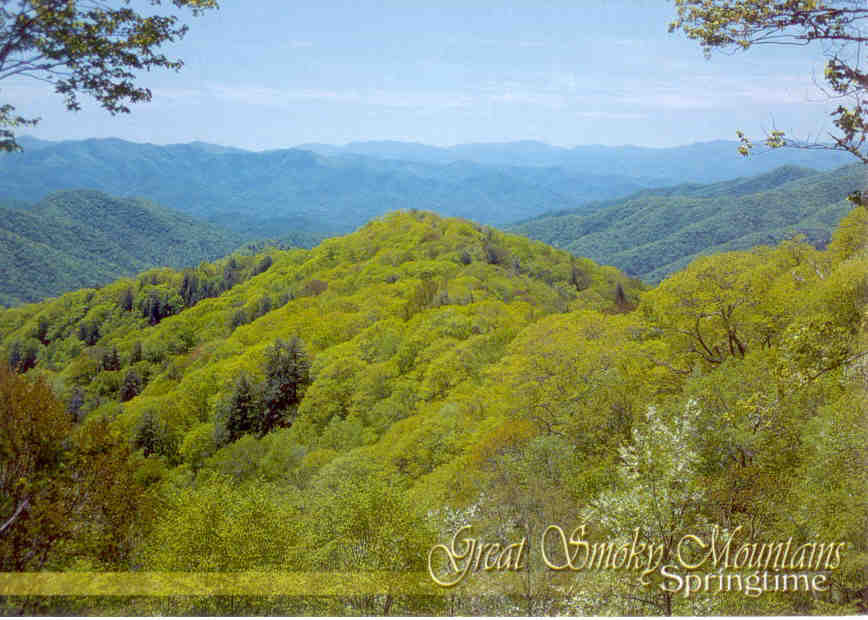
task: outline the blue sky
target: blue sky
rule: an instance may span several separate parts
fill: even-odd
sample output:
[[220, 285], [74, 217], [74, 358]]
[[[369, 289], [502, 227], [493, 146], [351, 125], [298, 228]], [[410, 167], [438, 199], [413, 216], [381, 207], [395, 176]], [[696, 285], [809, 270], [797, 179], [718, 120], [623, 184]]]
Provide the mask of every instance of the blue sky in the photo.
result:
[[112, 136], [160, 144], [198, 140], [256, 150], [282, 148], [309, 142], [340, 144], [357, 140], [402, 140], [438, 145], [531, 139], [567, 147], [582, 144], [670, 146], [717, 139], [734, 139], [737, 128], [755, 136], [774, 126], [802, 139], [824, 134], [831, 106], [816, 85], [823, 73], [823, 57], [819, 47], [755, 47], [745, 53], [704, 58], [698, 44], [666, 29], [675, 12], [671, 0], [596, 0], [501, 2], [466, 0], [462, 2], [354, 1], [222, 0], [220, 10], [198, 18], [184, 17], [191, 27], [184, 41], [165, 48], [166, 53], [186, 61], [181, 73], [144, 72], [140, 82], [153, 90], [153, 102], [134, 106], [132, 114], [112, 117], [86, 98], [81, 113], [67, 112], [49, 86], [22, 79], [0, 83], [0, 100], [16, 105], [20, 114], [43, 116], [39, 126], [27, 132], [46, 140]]

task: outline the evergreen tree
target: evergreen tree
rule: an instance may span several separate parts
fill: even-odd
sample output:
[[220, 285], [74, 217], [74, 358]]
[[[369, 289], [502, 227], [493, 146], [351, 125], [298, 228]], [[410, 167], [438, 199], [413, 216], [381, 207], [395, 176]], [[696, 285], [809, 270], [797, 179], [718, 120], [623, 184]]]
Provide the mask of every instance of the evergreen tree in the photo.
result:
[[259, 387], [250, 381], [246, 374], [242, 374], [237, 380], [232, 390], [219, 405], [216, 420], [215, 439], [218, 446], [226, 445], [235, 441], [245, 434], [256, 432], [260, 429], [263, 409]]
[[48, 345], [50, 343], [50, 339], [48, 337], [48, 331], [50, 328], [50, 323], [48, 319], [44, 317], [40, 317], [38, 322], [38, 326], [36, 336], [39, 341], [44, 345]]
[[10, 368], [20, 374], [22, 374], [35, 367], [38, 355], [38, 349], [34, 342], [23, 345], [16, 340], [11, 346], [8, 358]]
[[111, 351], [105, 354], [102, 359], [102, 366], [105, 371], [115, 371], [120, 370], [121, 366], [120, 358], [116, 347], [112, 347]]
[[287, 426], [291, 423], [306, 388], [310, 381], [310, 363], [303, 349], [303, 345], [296, 336], [288, 342], [279, 339], [266, 350], [264, 397], [264, 417], [258, 432], [263, 435], [280, 426]]
[[89, 346], [94, 346], [100, 337], [99, 325], [88, 323], [83, 323], [79, 326], [78, 335], [79, 339]]
[[130, 400], [140, 393], [142, 389], [142, 380], [138, 373], [134, 370], [130, 369], [126, 374], [120, 389], [119, 396], [122, 403]]
[[167, 446], [167, 429], [165, 423], [161, 421], [153, 411], [148, 410], [143, 414], [135, 428], [133, 443], [136, 448], [143, 450], [144, 456], [149, 456], [153, 454], [165, 454]]
[[273, 261], [270, 255], [267, 255], [258, 263], [254, 270], [252, 275], [258, 275], [268, 270], [272, 266]]
[[592, 283], [589, 275], [579, 268], [577, 265], [573, 264], [571, 268], [571, 274], [570, 283], [580, 292], [588, 288]]
[[238, 309], [232, 316], [230, 322], [230, 326], [233, 330], [248, 322], [246, 312], [242, 309]]
[[269, 313], [272, 309], [272, 305], [271, 298], [267, 295], [260, 298], [259, 304], [258, 315], [263, 316]]
[[79, 387], [74, 388], [67, 404], [66, 410], [74, 422], [80, 422], [82, 417], [81, 410], [85, 402], [84, 394]]

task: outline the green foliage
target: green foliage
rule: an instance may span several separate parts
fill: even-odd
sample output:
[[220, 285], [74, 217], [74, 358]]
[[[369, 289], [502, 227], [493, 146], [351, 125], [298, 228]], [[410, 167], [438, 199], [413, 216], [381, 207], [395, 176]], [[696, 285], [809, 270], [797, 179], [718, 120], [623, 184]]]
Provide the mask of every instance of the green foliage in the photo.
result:
[[541, 217], [510, 227], [514, 231], [568, 250], [578, 256], [586, 256], [605, 264], [611, 264], [648, 282], [657, 282], [674, 272], [682, 269], [698, 256], [745, 249], [762, 244], [774, 244], [802, 233], [816, 247], [825, 247], [839, 221], [853, 207], [846, 200], [847, 195], [864, 184], [864, 166], [857, 165], [822, 174], [791, 168], [782, 168], [766, 175], [705, 186], [687, 185], [661, 190], [648, 190], [626, 199]]
[[[237, 235], [141, 199], [115, 198], [93, 191], [65, 191], [48, 196], [27, 209], [5, 209], [0, 231], [0, 305], [12, 305], [57, 295], [78, 288], [105, 284], [117, 278], [159, 265], [178, 267], [193, 265], [225, 255], [240, 243], [241, 238]], [[197, 287], [181, 287], [184, 303], [190, 305], [220, 292], [206, 290], [204, 285]], [[128, 312], [141, 306], [140, 294], [129, 288], [120, 292], [115, 303]]]
[[[716, 49], [748, 50], [753, 45], [773, 44], [784, 45], [806, 45], [816, 41], [822, 42], [828, 59], [825, 68], [825, 78], [829, 88], [829, 97], [853, 99], [852, 108], [841, 104], [830, 114], [840, 134], [831, 136], [835, 143], [829, 147], [848, 152], [866, 164], [868, 160], [866, 151], [865, 92], [868, 87], [868, 75], [861, 64], [860, 47], [867, 41], [861, 24], [868, 16], [861, 3], [848, 0], [676, 0], [677, 19], [669, 25], [670, 32], [681, 29], [690, 38], [699, 41], [707, 58]], [[787, 140], [783, 131], [771, 130], [764, 141], [771, 148], [799, 145], [797, 141]], [[742, 144], [739, 150], [744, 155], [749, 154], [752, 144], [738, 131]]]
[[266, 434], [277, 428], [291, 425], [306, 388], [310, 382], [310, 364], [304, 351], [301, 342], [296, 336], [286, 342], [279, 339], [265, 351], [265, 376], [263, 390], [263, 398], [264, 414], [258, 429], [260, 434]]
[[264, 412], [260, 387], [252, 383], [246, 374], [242, 374], [236, 381], [232, 390], [219, 405], [216, 418], [215, 440], [219, 447], [235, 441], [247, 433], [259, 433]]
[[[838, 540], [849, 544], [830, 593], [675, 598], [605, 571], [567, 576], [533, 566], [510, 582], [505, 574], [473, 575], [480, 597], [454, 591], [449, 599], [424, 600], [404, 595], [384, 582], [381, 594], [370, 596], [227, 601], [214, 597], [161, 601], [160, 612], [439, 613], [473, 614], [842, 613], [861, 609], [866, 552], [865, 531], [864, 411], [866, 256], [859, 237], [865, 210], [848, 214], [826, 251], [799, 241], [700, 258], [649, 291], [620, 272], [528, 239], [419, 211], [394, 214], [312, 249], [242, 254], [188, 271], [154, 270], [104, 287], [0, 312], [0, 348], [6, 356], [32, 346], [36, 365], [8, 380], [51, 385], [62, 402], [25, 415], [56, 417], [60, 431], [37, 441], [62, 460], [69, 430], [102, 425], [114, 435], [118, 454], [125, 450], [122, 480], [133, 480], [162, 502], [135, 537], [119, 513], [85, 536], [70, 533], [68, 539], [93, 565], [106, 566], [96, 533], [111, 532], [123, 564], [156, 571], [424, 571], [430, 545], [446, 541], [465, 523], [483, 541], [538, 540], [549, 523], [572, 527], [583, 515], [593, 540], [628, 540], [636, 528], [672, 553], [682, 533], [704, 534], [711, 525], [749, 530], [754, 540]], [[128, 289], [140, 300], [154, 292], [176, 298], [173, 312], [156, 323], [118, 303]], [[197, 281], [223, 282], [227, 273], [234, 286], [196, 302]], [[48, 554], [59, 571], [78, 566], [65, 546]], [[81, 325], [99, 328], [93, 345], [78, 339]], [[107, 369], [103, 359], [117, 352], [120, 370]], [[60, 471], [48, 460], [43, 481]], [[2, 518], [12, 514], [14, 502], [4, 500]], [[239, 311], [246, 322], [230, 326]]]
[[128, 448], [108, 427], [104, 420], [75, 427], [43, 377], [18, 376], [0, 364], [0, 566], [5, 571], [40, 570], [75, 565], [95, 568], [126, 567], [138, 533], [147, 527], [152, 505], [142, 485], [136, 482]]

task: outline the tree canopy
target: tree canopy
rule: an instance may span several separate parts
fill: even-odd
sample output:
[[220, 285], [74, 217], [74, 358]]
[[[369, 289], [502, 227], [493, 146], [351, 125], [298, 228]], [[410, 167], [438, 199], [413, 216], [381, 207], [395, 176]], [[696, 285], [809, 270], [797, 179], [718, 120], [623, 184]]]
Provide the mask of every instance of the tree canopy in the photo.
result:
[[[864, 163], [868, 163], [868, 153], [865, 149], [868, 76], [860, 63], [862, 48], [866, 40], [863, 27], [868, 14], [868, 9], [863, 0], [676, 0], [677, 17], [669, 26], [670, 31], [681, 30], [690, 38], [700, 42], [707, 57], [715, 50], [746, 50], [755, 45], [771, 44], [782, 45], [805, 45], [820, 41], [827, 59], [824, 76], [829, 89], [827, 93], [830, 99], [849, 100], [849, 105], [839, 104], [832, 113], [833, 123], [838, 130], [837, 134], [830, 134], [833, 148], [849, 152]], [[784, 146], [824, 147], [820, 144], [806, 144], [787, 138], [783, 132], [774, 129], [767, 135], [766, 145], [773, 148]], [[750, 152], [751, 141], [739, 132], [742, 143], [740, 151], [746, 155]]]
[[[128, 104], [151, 100], [151, 90], [136, 83], [136, 71], [157, 68], [179, 70], [183, 64], [181, 60], [171, 59], [159, 52], [161, 45], [182, 38], [189, 28], [174, 15], [144, 15], [129, 7], [130, 0], [111, 2], [79, 0], [0, 0], [0, 80], [17, 76], [34, 78], [52, 84], [69, 110], [80, 110], [79, 94], [85, 93], [95, 98], [110, 114], [129, 113]], [[38, 119], [19, 116], [11, 104], [2, 104], [0, 108], [0, 151], [20, 150], [12, 128], [36, 124]], [[174, 7], [191, 9], [194, 15], [218, 6], [216, 0], [171, 0]], [[161, 6], [163, 0], [151, 0], [150, 5]]]

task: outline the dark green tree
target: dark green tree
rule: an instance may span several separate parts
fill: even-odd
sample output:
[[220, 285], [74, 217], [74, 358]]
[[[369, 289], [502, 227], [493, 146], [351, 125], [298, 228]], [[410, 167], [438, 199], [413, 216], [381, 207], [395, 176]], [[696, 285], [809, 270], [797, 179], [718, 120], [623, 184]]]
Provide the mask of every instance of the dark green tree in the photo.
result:
[[263, 435], [278, 427], [287, 426], [291, 424], [306, 389], [310, 382], [310, 363], [304, 350], [302, 342], [295, 336], [288, 342], [279, 339], [266, 350], [264, 397], [264, 416], [258, 432]]
[[8, 357], [9, 367], [18, 373], [22, 374], [35, 367], [37, 362], [38, 354], [38, 348], [34, 341], [22, 343], [16, 341], [11, 345]]
[[167, 455], [169, 451], [168, 431], [165, 423], [159, 419], [158, 415], [149, 409], [142, 415], [134, 429], [133, 436], [133, 443], [136, 448], [143, 451], [144, 456], [159, 455]]
[[81, 410], [85, 402], [84, 393], [79, 387], [75, 387], [73, 390], [67, 403], [66, 410], [71, 417], [73, 422], [80, 422], [82, 418], [82, 414]]
[[134, 370], [130, 369], [125, 376], [119, 391], [119, 397], [122, 403], [123, 402], [129, 401], [140, 393], [142, 389], [142, 380], [138, 373]]
[[201, 284], [199, 279], [195, 273], [190, 271], [185, 271], [182, 283], [179, 289], [179, 294], [185, 306], [189, 307], [195, 304], [202, 298], [201, 294]]
[[263, 316], [269, 313], [272, 309], [272, 302], [270, 296], [264, 295], [260, 300], [258, 306], [258, 316]]
[[571, 268], [571, 275], [570, 282], [579, 292], [588, 288], [592, 283], [590, 276], [576, 265], [574, 263]]
[[242, 374], [237, 378], [231, 392], [219, 403], [215, 423], [215, 438], [217, 446], [223, 446], [235, 441], [245, 434], [259, 432], [263, 415], [263, 406], [260, 388], [248, 378], [246, 374]]
[[50, 339], [48, 336], [48, 332], [50, 328], [50, 321], [45, 317], [40, 317], [38, 323], [36, 337], [43, 345], [47, 345], [50, 343]]
[[254, 269], [253, 274], [254, 276], [265, 272], [272, 266], [273, 260], [269, 254], [260, 261]]
[[102, 360], [102, 366], [105, 371], [116, 371], [121, 369], [121, 361], [116, 347], [112, 347], [110, 351], [104, 354]]
[[236, 328], [247, 323], [248, 319], [247, 314], [243, 308], [234, 312], [230, 320], [230, 328], [234, 330]]
[[93, 323], [83, 323], [79, 326], [78, 333], [78, 338], [90, 347], [96, 344], [100, 337], [100, 333], [99, 326]]
[[136, 341], [133, 346], [130, 356], [130, 366], [143, 360], [143, 352], [142, 345], [140, 341]]

